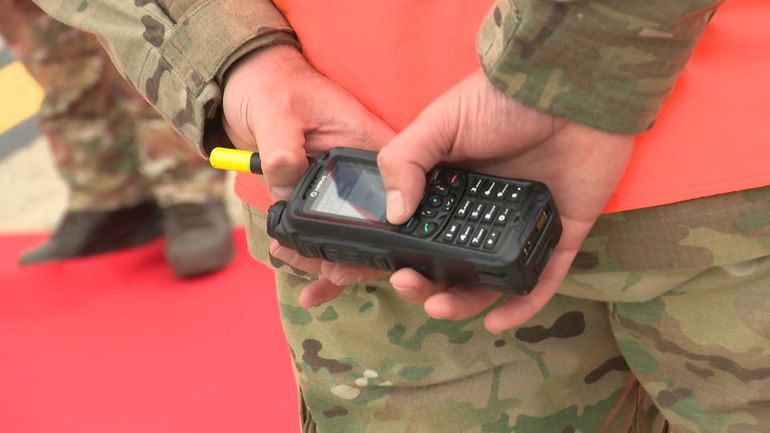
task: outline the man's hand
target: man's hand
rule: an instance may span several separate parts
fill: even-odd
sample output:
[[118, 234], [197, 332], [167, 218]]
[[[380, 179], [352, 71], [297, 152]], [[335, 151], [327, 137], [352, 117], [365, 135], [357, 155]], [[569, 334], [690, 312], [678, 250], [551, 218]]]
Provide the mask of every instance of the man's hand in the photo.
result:
[[[524, 106], [492, 87], [481, 71], [470, 76], [430, 104], [416, 120], [380, 151], [378, 162], [387, 192], [387, 215], [390, 223], [399, 224], [407, 220], [419, 204], [424, 188], [425, 173], [440, 162], [503, 177], [541, 180], [551, 189], [563, 223], [562, 237], [533, 292], [526, 297], [512, 297], [491, 311], [485, 318], [485, 326], [490, 332], [497, 333], [524, 323], [537, 313], [553, 295], [566, 274], [583, 240], [596, 220], [623, 173], [633, 145], [633, 137], [605, 132], [562, 120]], [[410, 302], [422, 303], [430, 316], [443, 319], [462, 319], [478, 313], [500, 298], [500, 293], [480, 288], [454, 287], [429, 281], [412, 269], [401, 269], [389, 279], [401, 297]]]
[[[260, 50], [241, 60], [229, 71], [223, 97], [224, 124], [228, 135], [236, 147], [260, 152], [265, 180], [275, 199], [286, 199], [307, 168], [307, 155], [324, 152], [333, 147], [347, 147], [377, 150], [394, 136], [394, 132], [365, 108], [349, 93], [314, 70], [294, 47], [280, 45]], [[380, 277], [383, 273], [347, 265], [305, 258], [287, 248], [272, 243], [271, 255], [295, 267], [321, 276], [319, 280], [306, 287], [300, 297], [300, 304], [306, 307], [317, 305], [334, 297], [348, 284]]]

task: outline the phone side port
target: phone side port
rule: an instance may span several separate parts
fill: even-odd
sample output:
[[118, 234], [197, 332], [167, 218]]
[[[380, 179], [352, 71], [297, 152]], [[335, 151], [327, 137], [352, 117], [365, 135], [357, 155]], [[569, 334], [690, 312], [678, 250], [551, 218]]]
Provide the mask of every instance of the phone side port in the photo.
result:
[[522, 253], [527, 260], [533, 251], [539, 239], [541, 234], [546, 226], [548, 221], [550, 217], [550, 213], [548, 207], [539, 214], [537, 219], [535, 223], [534, 229], [532, 233], [522, 248]]

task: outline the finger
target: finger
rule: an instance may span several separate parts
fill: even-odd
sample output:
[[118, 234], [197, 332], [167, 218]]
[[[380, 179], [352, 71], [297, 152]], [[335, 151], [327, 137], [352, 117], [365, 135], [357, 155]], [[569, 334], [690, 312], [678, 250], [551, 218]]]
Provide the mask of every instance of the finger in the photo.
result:
[[360, 144], [360, 148], [365, 150], [378, 151], [387, 143], [393, 139], [397, 134], [392, 129], [379, 119], [378, 119], [373, 116], [368, 116], [369, 118], [368, 127], [366, 128], [367, 134], [364, 140]]
[[576, 254], [576, 250], [556, 249], [549, 260], [532, 292], [525, 296], [516, 296], [509, 299], [501, 305], [494, 308], [485, 318], [485, 327], [491, 332], [495, 334], [520, 326], [528, 321], [540, 311], [555, 294]]
[[342, 263], [337, 263], [331, 262], [317, 258], [304, 257], [295, 251], [289, 248], [281, 246], [277, 241], [272, 241], [269, 248], [271, 256], [297, 269], [310, 273], [322, 276], [334, 284], [340, 286], [345, 286], [364, 281], [370, 281], [380, 278], [386, 274], [384, 272]]
[[428, 315], [438, 319], [459, 320], [474, 316], [487, 308], [503, 296], [501, 293], [487, 289], [452, 286], [445, 291], [432, 296], [425, 301], [425, 310]]
[[259, 150], [264, 178], [269, 187], [274, 199], [278, 200], [288, 198], [294, 187], [308, 167], [307, 156], [304, 148], [305, 142], [304, 130], [301, 122], [276, 116], [268, 119], [264, 127], [256, 129], [256, 140]]
[[[369, 112], [356, 101], [348, 110], [347, 113], [336, 115], [343, 117], [341, 122], [345, 129], [344, 134], [337, 130], [333, 130], [326, 132], [318, 131], [318, 133], [328, 136], [319, 141], [324, 146], [319, 149], [313, 148], [322, 151], [326, 151], [330, 148], [335, 147], [349, 147], [373, 151], [378, 151], [387, 143], [394, 138], [396, 134], [389, 126]], [[310, 149], [310, 143], [306, 147]]]
[[393, 224], [400, 224], [406, 221], [415, 211], [421, 199], [425, 184], [425, 174], [443, 159], [450, 151], [455, 138], [456, 120], [450, 118], [448, 109], [440, 98], [419, 115], [417, 119], [383, 147], [378, 156], [378, 164], [386, 191], [387, 205], [387, 220]]
[[399, 297], [409, 303], [419, 304], [425, 302], [429, 297], [446, 289], [447, 285], [446, 283], [430, 281], [421, 274], [412, 269], [406, 268], [402, 268], [394, 273], [389, 280]]
[[365, 150], [378, 151], [396, 136], [395, 132], [381, 120], [376, 117], [367, 111], [363, 110], [356, 112], [360, 118], [350, 124], [355, 125], [359, 125], [364, 135], [360, 138], [358, 143], [354, 143], [353, 147], [359, 148]]
[[553, 296], [559, 284], [551, 280], [547, 280], [538, 284], [535, 288], [529, 295], [512, 297], [486, 315], [484, 322], [486, 329], [494, 334], [498, 334], [506, 330], [517, 327], [525, 323], [537, 314]]
[[385, 276], [384, 272], [361, 267], [343, 263], [338, 263], [327, 261], [323, 261], [321, 268], [322, 275], [337, 285], [344, 286], [353, 284], [364, 281], [370, 281]]
[[324, 277], [320, 277], [319, 279], [310, 283], [301, 291], [299, 299], [299, 304], [304, 308], [316, 307], [330, 301], [338, 296], [345, 288], [336, 285]]
[[222, 116], [223, 126], [226, 134], [234, 146], [238, 149], [257, 151], [255, 138], [250, 134], [244, 134], [242, 131], [232, 127], [225, 116]]
[[273, 241], [268, 249], [271, 256], [292, 267], [306, 272], [318, 275], [322, 274], [322, 260], [302, 256], [295, 251], [289, 248], [281, 246], [277, 241]]

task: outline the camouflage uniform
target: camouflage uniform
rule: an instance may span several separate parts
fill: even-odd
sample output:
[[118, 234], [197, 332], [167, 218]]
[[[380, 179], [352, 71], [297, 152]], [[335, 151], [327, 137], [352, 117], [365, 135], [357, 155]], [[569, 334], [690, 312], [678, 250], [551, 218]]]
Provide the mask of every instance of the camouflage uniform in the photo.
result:
[[[303, 431], [324, 433], [457, 432], [509, 433], [670, 432], [730, 433], [770, 431], [770, 304], [767, 285], [770, 280], [770, 187], [602, 216], [584, 243], [558, 295], [528, 324], [495, 336], [484, 330], [479, 316], [456, 322], [428, 318], [420, 306], [404, 304], [385, 281], [351, 286], [332, 302], [308, 311], [298, 307], [298, 292], [313, 278], [276, 263], [281, 312], [303, 400]], [[479, 47], [486, 73], [497, 87], [535, 108], [604, 129], [632, 133], [648, 128], [718, 2], [706, 0], [671, 2], [498, 0], [479, 36]], [[125, 75], [191, 140], [204, 149], [222, 139], [218, 116], [223, 71], [247, 50], [275, 43], [296, 43], [287, 23], [266, 0], [103, 1], [98, 3], [38, 0], [50, 13], [102, 36]], [[246, 207], [246, 225], [252, 255], [269, 263], [264, 212]], [[122, 34], [117, 36], [105, 23], [120, 15]], [[607, 49], [608, 56], [583, 55], [590, 49]], [[214, 41], [207, 30], [227, 28]], [[635, 85], [643, 77], [647, 85]]]
[[70, 190], [69, 211], [110, 210], [131, 206], [154, 196], [163, 207], [181, 203], [204, 203], [223, 199], [224, 175], [210, 167], [115, 70], [103, 49], [93, 36], [57, 22], [28, 0], [0, 0], [1, 15], [0, 30], [19, 59], [43, 88], [46, 96], [39, 114], [41, 128], [48, 138], [57, 168]]

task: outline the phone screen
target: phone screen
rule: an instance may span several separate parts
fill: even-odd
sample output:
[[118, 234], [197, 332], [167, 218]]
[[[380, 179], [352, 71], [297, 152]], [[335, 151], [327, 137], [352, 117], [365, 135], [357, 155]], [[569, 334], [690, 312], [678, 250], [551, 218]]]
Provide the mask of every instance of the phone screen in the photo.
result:
[[386, 202], [384, 185], [376, 166], [340, 160], [336, 162], [328, 171], [326, 176], [322, 176], [316, 188], [311, 194], [314, 198], [310, 210], [314, 212], [372, 222], [386, 222]]

